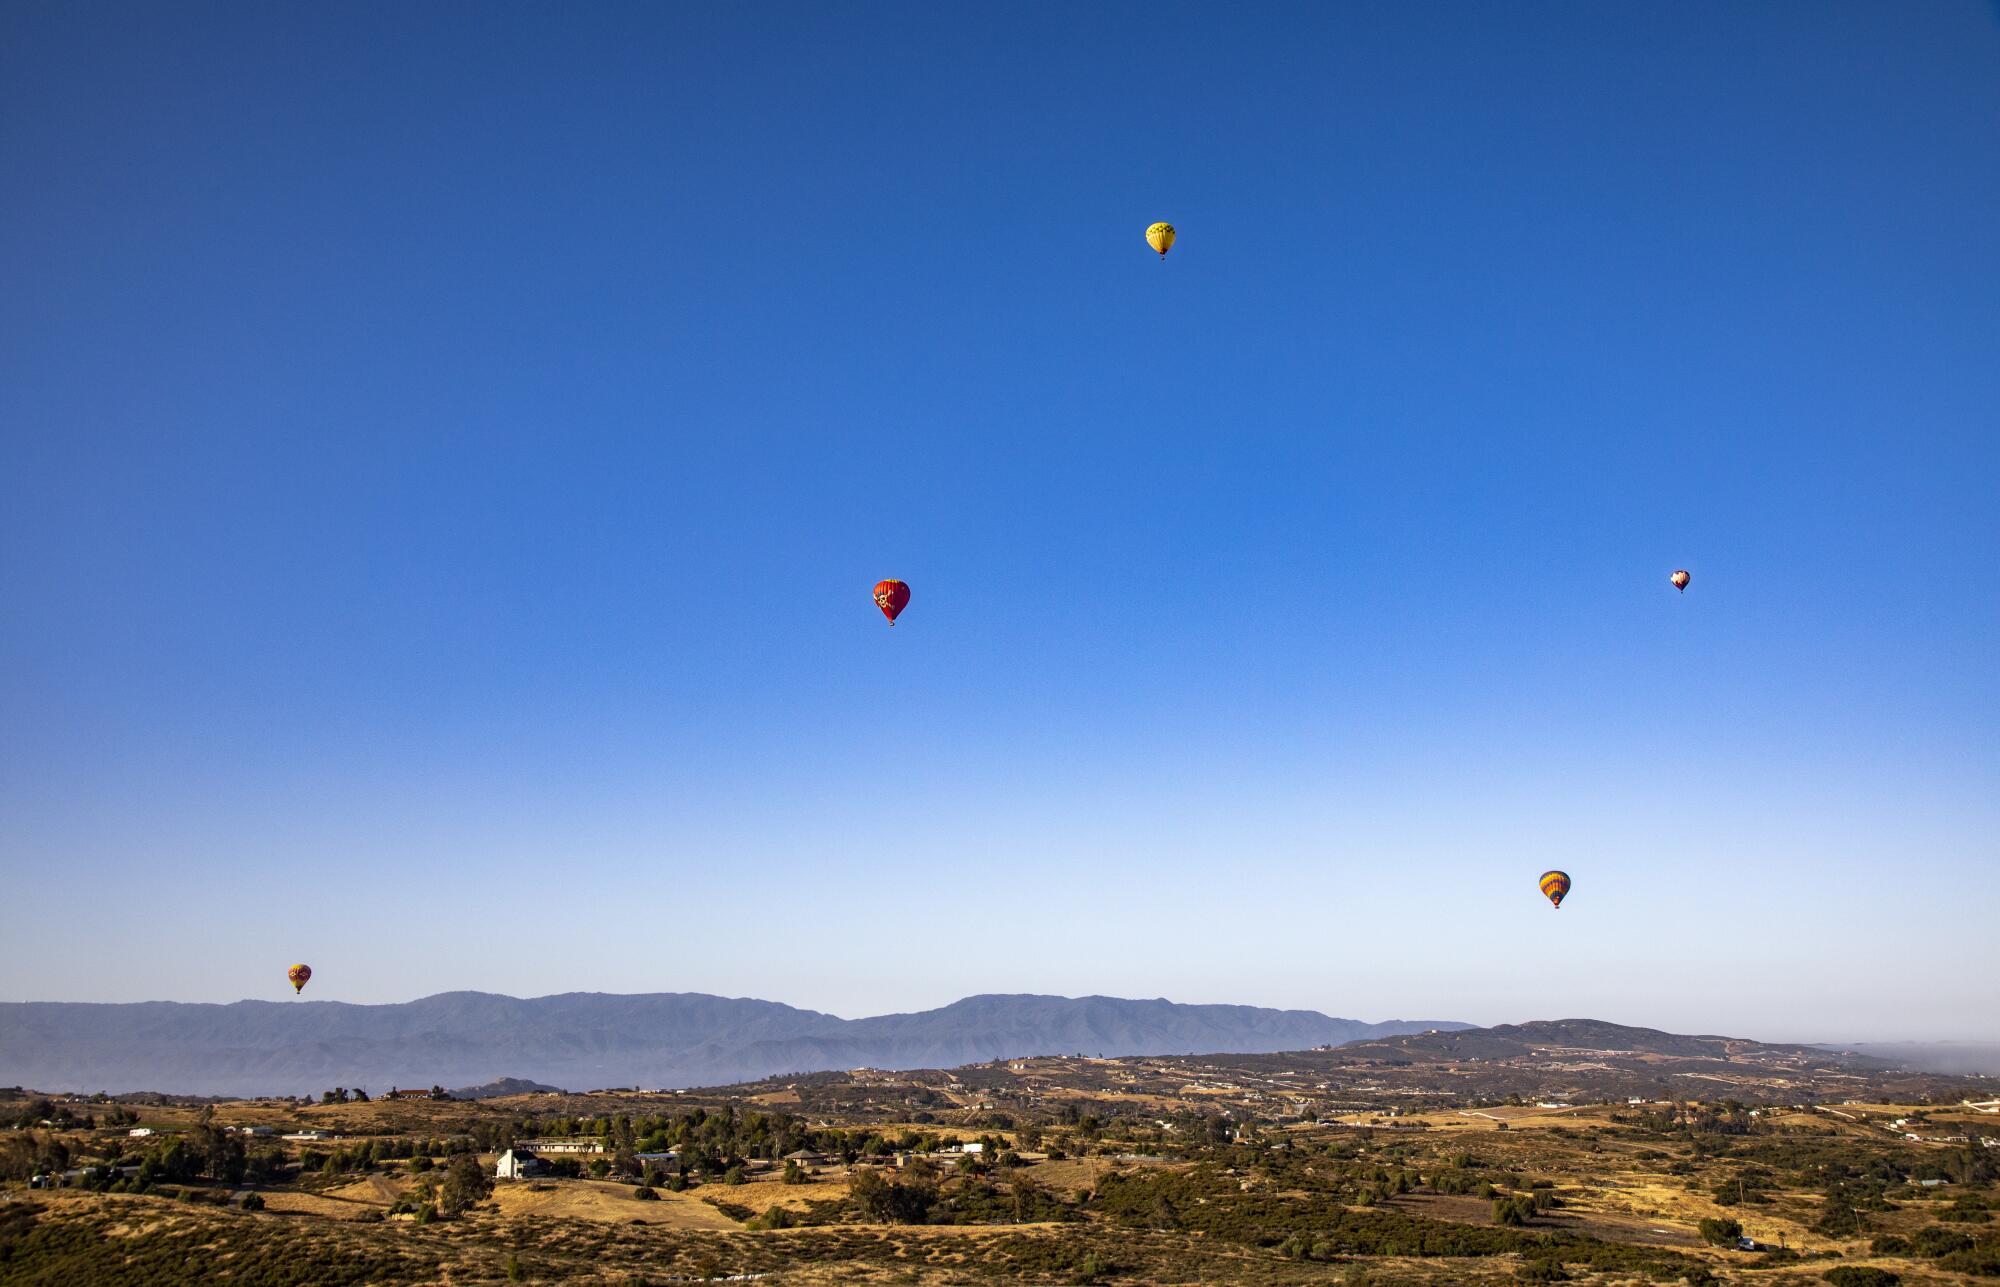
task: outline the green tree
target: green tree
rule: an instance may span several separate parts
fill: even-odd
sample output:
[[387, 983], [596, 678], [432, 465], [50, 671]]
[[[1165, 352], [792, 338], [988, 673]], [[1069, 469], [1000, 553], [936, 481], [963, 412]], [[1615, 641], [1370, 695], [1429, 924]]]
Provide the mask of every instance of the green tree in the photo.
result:
[[491, 1190], [491, 1180], [474, 1154], [466, 1153], [453, 1158], [447, 1170], [440, 1192], [440, 1203], [446, 1214], [456, 1215], [488, 1196]]

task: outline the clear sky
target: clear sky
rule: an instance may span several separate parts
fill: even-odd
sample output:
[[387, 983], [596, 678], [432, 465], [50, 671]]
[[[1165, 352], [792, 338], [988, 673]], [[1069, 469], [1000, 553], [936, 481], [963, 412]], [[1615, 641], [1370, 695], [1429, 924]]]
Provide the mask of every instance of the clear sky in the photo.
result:
[[[310, 961], [318, 998], [387, 1002], [440, 991], [711, 990], [854, 1014], [926, 1007], [977, 991], [1093, 992], [1489, 1022], [1579, 1016], [1773, 1038], [1995, 1037], [2000, 994], [2000, 13], [1976, 0], [1864, 4], [104, 4], [16, 0], [0, 23], [0, 999], [220, 1000], [285, 994], [284, 967]], [[893, 632], [868, 597], [889, 575], [915, 591]], [[1535, 888], [1544, 867], [1576, 877], [1559, 914]], [[1164, 264], [1141, 241], [1156, 218], [1181, 232]]]

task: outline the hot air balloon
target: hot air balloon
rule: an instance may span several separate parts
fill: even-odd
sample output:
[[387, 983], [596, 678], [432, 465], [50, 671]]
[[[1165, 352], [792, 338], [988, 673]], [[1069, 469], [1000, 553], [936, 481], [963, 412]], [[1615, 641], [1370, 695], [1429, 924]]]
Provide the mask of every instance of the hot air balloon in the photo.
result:
[[286, 977], [295, 989], [295, 995], [301, 991], [312, 975], [312, 970], [308, 965], [301, 963], [292, 966], [288, 969]]
[[1679, 591], [1684, 592], [1691, 579], [1690, 573], [1685, 570], [1675, 570], [1670, 577], [1670, 581]]
[[1544, 872], [1540, 878], [1540, 889], [1558, 910], [1571, 885], [1571, 879], [1565, 872], [1558, 870]]
[[1164, 222], [1156, 222], [1147, 228], [1145, 238], [1150, 247], [1156, 251], [1163, 260], [1175, 241], [1176, 231], [1171, 224]]
[[885, 579], [875, 585], [873, 591], [874, 601], [893, 627], [898, 616], [910, 600], [911, 593], [907, 584], [899, 580]]

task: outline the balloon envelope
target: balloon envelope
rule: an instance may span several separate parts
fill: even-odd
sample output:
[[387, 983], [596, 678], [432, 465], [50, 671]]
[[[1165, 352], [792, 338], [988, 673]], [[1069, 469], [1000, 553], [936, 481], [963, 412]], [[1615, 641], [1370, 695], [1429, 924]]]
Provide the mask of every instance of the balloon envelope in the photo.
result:
[[302, 991], [303, 987], [313, 974], [309, 966], [302, 963], [294, 965], [287, 970], [287, 979], [295, 987], [295, 994]]
[[892, 626], [910, 599], [911, 593], [907, 584], [899, 580], [886, 579], [877, 583], [873, 590], [874, 601]]
[[1177, 232], [1171, 224], [1164, 222], [1156, 222], [1147, 228], [1145, 235], [1148, 245], [1164, 258], [1174, 242]]
[[1679, 590], [1683, 592], [1691, 580], [1690, 574], [1685, 570], [1675, 570], [1670, 577], [1671, 583]]
[[1553, 870], [1543, 873], [1540, 879], [1540, 888], [1545, 895], [1558, 910], [1571, 885], [1570, 876], [1559, 870]]

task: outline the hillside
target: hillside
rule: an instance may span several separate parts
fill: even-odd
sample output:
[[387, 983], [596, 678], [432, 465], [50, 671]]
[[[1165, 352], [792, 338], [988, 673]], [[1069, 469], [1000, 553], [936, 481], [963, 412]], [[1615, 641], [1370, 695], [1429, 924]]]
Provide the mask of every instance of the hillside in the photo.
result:
[[1390, 1036], [1356, 1045], [1346, 1053], [1360, 1057], [1379, 1056], [1434, 1060], [1515, 1061], [1583, 1055], [1648, 1064], [1666, 1060], [1780, 1060], [1805, 1066], [1889, 1068], [1892, 1062], [1815, 1046], [1772, 1043], [1713, 1035], [1686, 1035], [1595, 1020], [1571, 1019], [1511, 1024], [1485, 1028]]
[[609, 1086], [673, 1087], [747, 1081], [775, 1074], [856, 1067], [936, 1067], [1039, 1054], [1258, 1053], [1332, 1045], [1427, 1029], [1464, 1026], [1430, 1021], [1371, 1024], [1314, 1012], [1101, 997], [977, 995], [934, 1010], [850, 1020], [767, 1001], [674, 993], [627, 995], [576, 993], [529, 999], [456, 991], [389, 1006], [315, 1001], [284, 1002], [87, 1004], [38, 1002], [0, 1004], [0, 1082], [56, 1089], [247, 1094], [311, 1094], [329, 1086], [473, 1086], [509, 1077], [579, 1089]]

